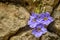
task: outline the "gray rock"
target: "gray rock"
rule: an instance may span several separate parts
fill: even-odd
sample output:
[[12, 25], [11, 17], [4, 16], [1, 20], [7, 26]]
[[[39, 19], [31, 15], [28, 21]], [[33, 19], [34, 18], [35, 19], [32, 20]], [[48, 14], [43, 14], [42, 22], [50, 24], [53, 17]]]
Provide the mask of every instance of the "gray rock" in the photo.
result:
[[18, 34], [10, 38], [10, 40], [38, 40], [40, 38], [35, 38], [31, 33], [32, 30], [27, 30], [29, 31], [25, 31]]
[[53, 33], [48, 32], [40, 38], [42, 39], [40, 40], [60, 40], [60, 37], [57, 35]]
[[18, 7], [12, 4], [7, 4], [9, 5], [2, 3], [0, 3], [0, 40], [7, 40], [9, 36], [13, 35], [14, 34], [21, 28], [26, 26], [27, 25], [27, 21], [28, 21], [30, 15], [29, 14], [26, 10], [26, 9], [20, 6]]

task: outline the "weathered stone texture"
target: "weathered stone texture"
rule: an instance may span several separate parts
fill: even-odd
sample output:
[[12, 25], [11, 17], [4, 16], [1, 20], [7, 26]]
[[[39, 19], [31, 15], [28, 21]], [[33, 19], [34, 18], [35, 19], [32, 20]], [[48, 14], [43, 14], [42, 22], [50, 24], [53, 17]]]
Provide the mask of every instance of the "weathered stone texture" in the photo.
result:
[[29, 18], [29, 14], [26, 10], [26, 9], [20, 6], [18, 7], [12, 4], [6, 5], [8, 4], [0, 3], [0, 39], [3, 40], [7, 40], [10, 35], [11, 37], [11, 35], [16, 33], [19, 29], [26, 26], [27, 24], [27, 22]]
[[55, 21], [53, 26], [55, 29], [57, 34], [58, 33], [60, 36], [60, 4], [57, 9], [56, 8], [53, 14], [54, 19], [55, 17]]
[[10, 40], [38, 40], [39, 38], [34, 37], [31, 33], [32, 30], [27, 30], [29, 31], [25, 31], [20, 33], [15, 36], [11, 37]]
[[57, 35], [53, 33], [47, 32], [46, 34], [42, 36], [41, 40], [60, 40], [60, 37]]

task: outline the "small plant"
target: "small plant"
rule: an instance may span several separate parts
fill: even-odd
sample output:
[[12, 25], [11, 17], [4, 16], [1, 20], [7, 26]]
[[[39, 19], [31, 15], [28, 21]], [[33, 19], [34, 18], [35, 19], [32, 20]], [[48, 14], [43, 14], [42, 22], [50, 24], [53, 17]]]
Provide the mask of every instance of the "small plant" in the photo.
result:
[[51, 17], [49, 12], [43, 12], [39, 14], [37, 14], [33, 12], [32, 11], [30, 18], [28, 22], [28, 24], [32, 29], [33, 27], [32, 34], [36, 37], [40, 37], [47, 32], [47, 28], [44, 27], [47, 26], [52, 22], [55, 20]]

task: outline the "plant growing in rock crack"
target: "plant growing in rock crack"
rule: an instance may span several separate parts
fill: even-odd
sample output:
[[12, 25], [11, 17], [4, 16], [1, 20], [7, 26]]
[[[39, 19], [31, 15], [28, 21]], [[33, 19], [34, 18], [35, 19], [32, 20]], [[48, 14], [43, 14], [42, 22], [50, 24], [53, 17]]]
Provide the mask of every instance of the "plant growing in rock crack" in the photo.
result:
[[32, 34], [36, 37], [40, 37], [47, 32], [47, 28], [44, 27], [47, 26], [52, 22], [55, 20], [51, 17], [49, 12], [43, 12], [39, 14], [37, 14], [33, 12], [32, 11], [30, 18], [28, 22], [28, 24], [32, 29], [33, 27]]

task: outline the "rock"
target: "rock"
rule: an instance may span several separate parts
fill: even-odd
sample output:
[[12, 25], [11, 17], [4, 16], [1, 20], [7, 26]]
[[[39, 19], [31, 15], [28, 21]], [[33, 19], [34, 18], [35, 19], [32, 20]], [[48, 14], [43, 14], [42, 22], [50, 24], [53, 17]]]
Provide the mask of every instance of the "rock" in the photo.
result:
[[54, 19], [55, 19], [53, 23], [51, 24], [49, 29], [54, 32], [60, 35], [60, 4], [54, 11], [54, 13], [52, 15]]
[[48, 32], [40, 38], [42, 39], [40, 40], [60, 40], [60, 37], [57, 35], [53, 33]]
[[33, 0], [0, 0], [0, 1], [5, 2], [15, 3], [16, 5], [16, 3], [24, 5], [28, 5], [32, 4]]
[[45, 12], [47, 11], [51, 13], [53, 9], [54, 8], [48, 5], [43, 6], [40, 8], [42, 8], [42, 12], [46, 11]]
[[55, 20], [54, 24], [53, 25], [54, 29], [55, 27], [56, 33], [58, 33], [60, 36], [60, 4], [57, 9], [54, 11], [53, 16]]
[[42, 0], [42, 3], [46, 5], [54, 6], [60, 1], [58, 0]]
[[45, 12], [44, 11], [46, 12], [47, 11], [51, 13], [52, 13], [54, 7], [58, 4], [59, 0], [41, 0], [42, 7], [40, 7], [44, 10], [41, 11]]
[[32, 30], [27, 30], [29, 31], [25, 31], [18, 34], [10, 38], [10, 40], [38, 40], [40, 38], [35, 38], [31, 33]]
[[7, 4], [9, 5], [2, 3], [0, 3], [0, 40], [7, 40], [9, 36], [13, 35], [14, 34], [21, 28], [26, 26], [27, 25], [27, 21], [28, 21], [30, 15], [29, 14], [26, 10], [26, 9], [20, 6], [18, 8], [17, 6], [12, 4]]

